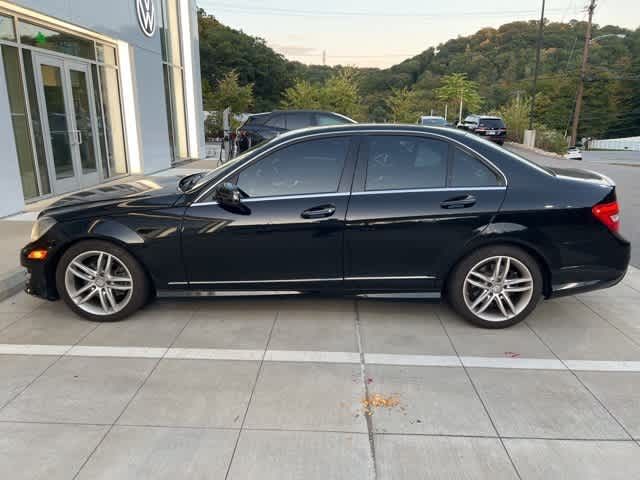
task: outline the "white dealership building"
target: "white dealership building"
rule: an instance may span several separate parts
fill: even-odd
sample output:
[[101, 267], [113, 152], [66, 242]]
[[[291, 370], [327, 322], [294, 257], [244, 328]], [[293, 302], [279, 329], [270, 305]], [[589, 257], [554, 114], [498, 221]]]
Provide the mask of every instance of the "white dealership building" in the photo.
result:
[[126, 175], [156, 172], [170, 167], [177, 162], [203, 156], [205, 151], [202, 112], [196, 0], [16, 0], [11, 2], [0, 0], [0, 176], [0, 217], [22, 211], [28, 203], [97, 185]]

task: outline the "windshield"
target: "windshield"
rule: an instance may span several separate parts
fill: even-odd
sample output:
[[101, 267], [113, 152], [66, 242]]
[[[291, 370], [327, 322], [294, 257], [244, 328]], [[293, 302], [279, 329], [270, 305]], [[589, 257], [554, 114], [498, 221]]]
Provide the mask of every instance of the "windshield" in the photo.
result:
[[497, 129], [498, 128], [505, 128], [505, 125], [502, 119], [497, 118], [493, 119], [489, 119], [485, 118], [486, 119], [480, 119], [479, 124], [480, 127], [491, 128]]
[[509, 149], [497, 145], [493, 142], [486, 139], [480, 136], [469, 134], [471, 133], [464, 133], [465, 137], [476, 142], [480, 142], [486, 147], [501, 152], [502, 154], [506, 154], [520, 162], [527, 164], [549, 175], [555, 176], [555, 173], [547, 167], [525, 157]]

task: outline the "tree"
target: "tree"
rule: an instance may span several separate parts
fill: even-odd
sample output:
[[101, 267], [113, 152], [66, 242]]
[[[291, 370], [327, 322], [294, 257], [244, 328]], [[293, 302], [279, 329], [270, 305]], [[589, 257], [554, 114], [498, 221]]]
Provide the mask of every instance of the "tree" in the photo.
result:
[[313, 84], [305, 80], [299, 80], [291, 87], [285, 90], [281, 106], [286, 109], [315, 109], [331, 111], [357, 119], [361, 117], [362, 109], [357, 80], [353, 71], [349, 69], [344, 69], [329, 77], [323, 85]]
[[217, 88], [212, 92], [208, 92], [207, 104], [205, 105], [207, 110], [220, 111], [230, 108], [233, 113], [245, 113], [253, 103], [253, 84], [241, 86], [239, 82], [239, 76], [237, 72], [231, 71], [226, 74], [218, 83]]
[[478, 87], [477, 83], [467, 79], [466, 73], [453, 73], [442, 78], [442, 86], [436, 89], [436, 96], [439, 100], [448, 104], [457, 102], [459, 106], [459, 121], [462, 122], [462, 116], [463, 108], [466, 104], [467, 111], [474, 111], [480, 108], [482, 104], [482, 99], [478, 92]]
[[321, 103], [320, 99], [321, 93], [320, 88], [305, 80], [297, 80], [293, 86], [288, 88], [285, 90], [281, 104], [282, 108], [287, 109], [321, 109]]
[[332, 76], [327, 80], [321, 91], [321, 103], [322, 109], [342, 114], [355, 119], [359, 119], [362, 111], [361, 102], [358, 83], [355, 70], [350, 68], [345, 68]]
[[514, 98], [507, 104], [500, 108], [497, 113], [502, 117], [507, 127], [508, 139], [519, 143], [523, 143], [524, 131], [528, 126], [528, 121], [531, 105], [531, 99], [528, 97], [522, 98], [518, 97]]
[[417, 107], [417, 96], [416, 92], [405, 87], [398, 89], [392, 89], [391, 94], [386, 98], [385, 103], [389, 112], [389, 119], [394, 123], [414, 123], [419, 115]]

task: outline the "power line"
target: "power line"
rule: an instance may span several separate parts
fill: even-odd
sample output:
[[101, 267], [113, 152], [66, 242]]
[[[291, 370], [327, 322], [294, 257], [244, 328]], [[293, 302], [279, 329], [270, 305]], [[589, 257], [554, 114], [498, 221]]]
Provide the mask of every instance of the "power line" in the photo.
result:
[[[394, 17], [419, 17], [423, 18], [464, 17], [507, 17], [517, 15], [526, 15], [537, 14], [539, 10], [503, 10], [467, 12], [461, 12], [457, 11], [433, 13], [419, 12], [395, 12], [391, 11], [383, 12], [351, 11], [302, 10], [300, 9], [288, 9], [273, 7], [265, 7], [254, 5], [240, 5], [221, 2], [216, 2], [214, 7], [215, 11], [220, 10], [233, 11], [239, 13], [263, 14], [289, 16], [339, 17], [379, 17], [383, 18]], [[548, 9], [548, 11], [560, 13], [566, 10], [562, 8]], [[574, 13], [578, 13], [582, 10], [578, 10]]]

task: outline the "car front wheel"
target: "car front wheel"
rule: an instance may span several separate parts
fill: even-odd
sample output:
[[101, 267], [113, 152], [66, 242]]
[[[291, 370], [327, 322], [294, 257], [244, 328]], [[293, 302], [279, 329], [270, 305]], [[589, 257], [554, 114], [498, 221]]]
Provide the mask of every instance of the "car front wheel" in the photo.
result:
[[456, 268], [451, 277], [448, 288], [449, 299], [453, 308], [472, 323], [487, 328], [504, 328], [515, 324], [525, 319], [535, 308], [542, 295], [543, 280], [539, 265], [535, 259], [521, 249], [509, 246], [498, 246], [480, 249], [461, 261]]
[[56, 272], [56, 282], [58, 291], [65, 302], [75, 313], [90, 320], [105, 322], [121, 320], [135, 312], [147, 302], [149, 288], [146, 274], [136, 259], [124, 249], [111, 243], [100, 241], [85, 241], [74, 245], [66, 251], [59, 261]]

